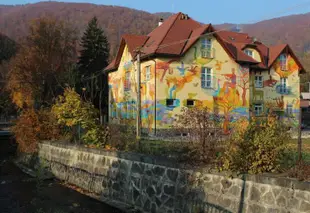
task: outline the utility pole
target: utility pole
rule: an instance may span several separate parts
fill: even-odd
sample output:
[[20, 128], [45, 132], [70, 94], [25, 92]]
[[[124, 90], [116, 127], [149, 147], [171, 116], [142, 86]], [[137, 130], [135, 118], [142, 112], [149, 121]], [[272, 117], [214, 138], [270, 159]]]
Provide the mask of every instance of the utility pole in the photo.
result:
[[138, 143], [140, 143], [141, 135], [141, 60], [140, 62], [141, 56], [141, 52], [142, 54], [141, 48], [139, 48], [136, 50], [137, 56], [136, 55], [137, 59], [137, 101], [136, 116], [137, 114], [136, 123], [136, 138], [138, 141]]
[[[299, 119], [298, 134], [298, 162], [301, 162], [302, 158], [302, 140], [301, 136], [302, 120], [302, 109], [299, 105]], [[300, 99], [301, 101], [302, 97], [300, 94]]]

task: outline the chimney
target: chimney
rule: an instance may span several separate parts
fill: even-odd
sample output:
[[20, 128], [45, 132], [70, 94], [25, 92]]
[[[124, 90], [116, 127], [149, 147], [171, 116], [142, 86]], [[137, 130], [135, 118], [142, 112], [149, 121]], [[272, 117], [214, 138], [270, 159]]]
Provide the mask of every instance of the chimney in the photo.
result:
[[161, 26], [163, 23], [163, 19], [162, 17], [158, 23], [158, 26]]

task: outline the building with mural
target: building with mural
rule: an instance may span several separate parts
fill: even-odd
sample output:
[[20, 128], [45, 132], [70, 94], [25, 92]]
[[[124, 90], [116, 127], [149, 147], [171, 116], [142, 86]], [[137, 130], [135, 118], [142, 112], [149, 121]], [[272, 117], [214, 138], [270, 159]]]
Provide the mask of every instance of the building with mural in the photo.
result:
[[117, 55], [106, 69], [109, 73], [109, 119], [111, 123], [130, 125], [135, 125], [136, 121], [137, 83], [137, 71], [136, 50], [141, 47], [141, 113], [143, 130], [149, 133], [154, 134], [171, 127], [183, 107], [192, 107], [207, 106], [211, 112], [220, 113], [224, 132], [228, 133], [230, 124], [243, 117], [256, 116], [264, 116], [271, 110], [277, 112], [282, 119], [286, 119], [293, 125], [297, 125], [300, 103], [299, 75], [306, 72], [290, 47], [286, 44], [269, 47], [245, 33], [217, 30], [210, 24], [202, 25], [183, 13], [176, 13], [163, 22], [148, 35], [123, 35]]

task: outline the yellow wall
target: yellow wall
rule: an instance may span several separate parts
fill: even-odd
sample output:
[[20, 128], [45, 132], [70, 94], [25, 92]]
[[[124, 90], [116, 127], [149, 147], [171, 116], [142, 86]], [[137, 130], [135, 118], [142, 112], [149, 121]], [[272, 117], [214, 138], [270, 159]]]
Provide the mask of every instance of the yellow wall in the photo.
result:
[[[109, 74], [109, 115], [111, 122], [115, 123], [126, 124], [130, 123], [134, 125], [136, 116], [136, 75], [135, 66], [132, 61], [132, 57], [128, 50], [128, 46], [125, 46], [121, 60], [118, 70]], [[126, 72], [130, 72], [130, 90], [126, 90], [124, 88]]]
[[[163, 129], [171, 127], [176, 119], [176, 115], [181, 112], [182, 107], [187, 107], [187, 99], [195, 100], [195, 106], [207, 106], [211, 112], [219, 112], [221, 121], [223, 125], [224, 132], [228, 133], [230, 124], [242, 117], [249, 117], [250, 101], [254, 107], [254, 103], [263, 103], [266, 114], [272, 106], [283, 104], [282, 110], [286, 108], [287, 104], [292, 104], [294, 109], [294, 118], [289, 119], [296, 123], [299, 105], [299, 86], [298, 67], [291, 57], [289, 59], [289, 71], [283, 74], [279, 70], [279, 60], [276, 61], [269, 75], [267, 70], [260, 72], [264, 79], [264, 87], [260, 89], [249, 86], [254, 84], [254, 72], [250, 77], [248, 67], [241, 66], [232, 59], [230, 57], [214, 37], [212, 40], [212, 45], [215, 57], [211, 58], [201, 58], [201, 50], [202, 37], [183, 57], [177, 58], [159, 58], [152, 60], [142, 62], [141, 67], [141, 91], [142, 125], [144, 129], [151, 133], [156, 129]], [[132, 58], [126, 45], [118, 70], [109, 74], [110, 96], [110, 117], [112, 123], [128, 124], [135, 125], [136, 111], [136, 100], [137, 94], [135, 65], [131, 62]], [[212, 69], [212, 88], [202, 88], [201, 81], [201, 71], [204, 66]], [[280, 79], [280, 75], [284, 75], [288, 76], [288, 85], [290, 89], [290, 94], [279, 94], [278, 90], [278, 86]], [[126, 72], [131, 72], [131, 87], [129, 91], [124, 91], [124, 84]], [[167, 106], [166, 99], [175, 99], [175, 106]], [[150, 79], [146, 80], [146, 66], [150, 66]], [[254, 49], [254, 58], [260, 61], [260, 54]], [[257, 98], [261, 98], [260, 102]]]
[[[251, 96], [251, 100], [253, 100], [253, 104], [262, 102], [263, 104], [265, 114], [273, 110], [282, 117], [285, 117], [291, 124], [296, 126], [298, 123], [298, 116], [299, 112], [300, 100], [299, 68], [294, 59], [290, 56], [288, 56], [288, 71], [281, 71], [279, 57], [275, 62], [269, 72], [268, 71], [256, 72], [256, 75], [262, 75], [263, 77], [264, 84], [263, 88], [258, 88], [252, 87], [254, 84], [254, 78], [255, 74], [253, 73], [251, 80]], [[281, 94], [280, 87], [280, 77], [286, 77], [287, 79], [288, 92]], [[291, 105], [293, 109], [293, 114], [288, 116], [287, 111], [287, 105]], [[264, 101], [255, 100], [254, 95], [258, 100], [261, 96]]]
[[252, 48], [246, 48], [243, 50], [249, 50], [253, 51], [253, 57], [256, 61], [261, 62], [262, 60], [260, 55], [258, 51]]

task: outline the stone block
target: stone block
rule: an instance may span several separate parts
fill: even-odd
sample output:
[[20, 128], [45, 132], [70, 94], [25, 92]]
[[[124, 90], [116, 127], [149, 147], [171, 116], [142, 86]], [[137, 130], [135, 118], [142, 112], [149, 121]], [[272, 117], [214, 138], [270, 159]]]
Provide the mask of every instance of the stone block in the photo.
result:
[[157, 213], [157, 207], [155, 203], [152, 203], [151, 206], [151, 213]]
[[277, 206], [285, 208], [287, 205], [287, 201], [285, 197], [283, 196], [279, 196], [276, 200], [276, 204]]
[[117, 168], [118, 169], [120, 164], [120, 160], [114, 160], [112, 163], [112, 167], [115, 168]]
[[146, 189], [146, 193], [149, 197], [150, 198], [154, 196], [156, 192], [152, 186], [150, 186]]
[[165, 207], [172, 208], [174, 205], [174, 199], [171, 197], [164, 203]]
[[126, 161], [121, 161], [120, 164], [120, 170], [124, 172], [127, 172], [128, 170], [128, 165]]
[[290, 198], [292, 199], [286, 198], [287, 200], [287, 208], [290, 209], [298, 209], [300, 205], [301, 200], [296, 198]]
[[172, 169], [168, 169], [167, 168], [166, 173], [168, 180], [173, 181], [171, 182], [175, 182], [177, 180], [179, 171], [177, 170]]
[[134, 162], [136, 163], [133, 163], [131, 170], [132, 173], [143, 174], [143, 170], [138, 163]]
[[298, 198], [299, 198], [306, 201], [310, 201], [310, 191], [305, 191], [295, 190], [295, 197]]
[[254, 204], [253, 204], [249, 206], [248, 212], [251, 213], [262, 213], [267, 212], [265, 207], [260, 205]]
[[165, 172], [165, 168], [161, 166], [157, 166], [155, 165], [152, 170], [153, 174], [156, 176], [163, 176]]
[[236, 185], [233, 185], [228, 191], [229, 194], [233, 196], [240, 197], [242, 189], [241, 190], [240, 186]]
[[217, 205], [219, 205], [221, 207], [225, 208], [229, 208], [231, 204], [231, 200], [226, 197], [221, 196], [217, 198]]
[[310, 212], [310, 200], [308, 201], [301, 201], [299, 210], [305, 212]]
[[222, 179], [224, 180], [221, 180], [221, 184], [223, 189], [225, 190], [230, 188], [232, 185], [232, 184], [231, 180], [226, 179]]
[[275, 199], [272, 192], [269, 192], [265, 193], [263, 196], [262, 194], [261, 203], [264, 204], [270, 205], [274, 205], [276, 204]]
[[162, 203], [161, 199], [157, 197], [156, 196], [155, 201], [157, 206], [160, 207], [161, 207]]
[[164, 185], [164, 193], [168, 195], [173, 196], [175, 193], [175, 186], [171, 185]]
[[251, 189], [250, 195], [250, 199], [251, 201], [260, 202], [261, 197], [261, 193], [260, 192], [258, 188], [257, 190], [257, 187], [253, 185]]
[[149, 212], [151, 209], [151, 204], [150, 200], [147, 199], [144, 204], [143, 209], [145, 212]]

